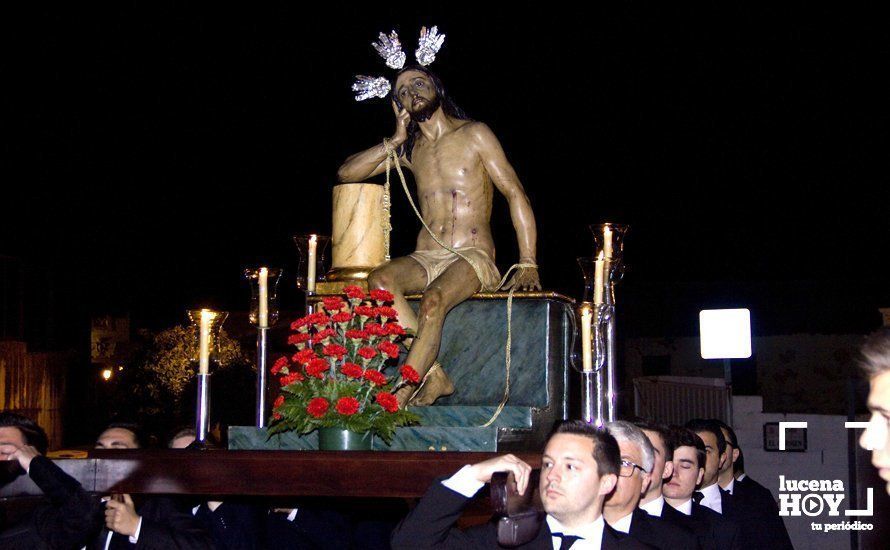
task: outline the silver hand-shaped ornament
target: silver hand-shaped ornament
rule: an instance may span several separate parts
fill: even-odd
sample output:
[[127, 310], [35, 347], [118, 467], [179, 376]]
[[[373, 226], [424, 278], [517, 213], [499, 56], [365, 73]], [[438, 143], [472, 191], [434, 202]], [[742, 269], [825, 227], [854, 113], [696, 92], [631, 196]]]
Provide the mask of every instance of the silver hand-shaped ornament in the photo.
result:
[[427, 66], [433, 62], [437, 53], [442, 46], [446, 35], [444, 34], [439, 35], [437, 26], [434, 26], [428, 31], [426, 27], [422, 27], [420, 37], [418, 43], [418, 47], [415, 52], [415, 56], [419, 64], [423, 66]]
[[362, 75], [358, 75], [355, 82], [352, 86], [352, 90], [358, 93], [354, 96], [356, 101], [362, 101], [373, 97], [386, 98], [391, 89], [390, 81], [383, 77], [373, 77]]
[[393, 69], [401, 69], [404, 65], [406, 59], [406, 55], [402, 50], [399, 38], [396, 32], [392, 30], [389, 36], [381, 32], [379, 35], [379, 42], [372, 43], [372, 45], [378, 53], [385, 61], [387, 66]]

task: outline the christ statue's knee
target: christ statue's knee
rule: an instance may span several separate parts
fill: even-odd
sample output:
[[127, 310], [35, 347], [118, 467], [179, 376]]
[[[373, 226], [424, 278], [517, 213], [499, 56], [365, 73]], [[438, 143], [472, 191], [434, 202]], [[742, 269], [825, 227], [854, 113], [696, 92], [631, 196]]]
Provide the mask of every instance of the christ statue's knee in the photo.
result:
[[445, 314], [444, 299], [442, 291], [436, 288], [430, 288], [425, 291], [422, 298], [419, 309], [419, 315], [424, 322], [435, 321], [441, 321]]
[[396, 292], [399, 290], [395, 288], [395, 282], [393, 277], [384, 270], [375, 270], [370, 273], [367, 280], [370, 288], [375, 289], [385, 289], [391, 292]]

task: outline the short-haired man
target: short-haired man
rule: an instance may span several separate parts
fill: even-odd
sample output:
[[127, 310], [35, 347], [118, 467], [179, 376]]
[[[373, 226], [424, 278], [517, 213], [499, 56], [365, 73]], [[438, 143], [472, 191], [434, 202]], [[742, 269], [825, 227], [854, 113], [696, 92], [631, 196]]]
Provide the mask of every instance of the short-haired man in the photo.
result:
[[[185, 549], [212, 548], [212, 541], [208, 532], [201, 527], [181, 504], [168, 497], [151, 497], [137, 505], [128, 493], [121, 495], [112, 495], [106, 503], [104, 526], [94, 537], [94, 543], [104, 544], [106, 548], [126, 548], [138, 544], [141, 539], [144, 543], [139, 546], [153, 548], [178, 548]], [[141, 431], [135, 424], [117, 423], [108, 426], [97, 439], [95, 449], [141, 449]]]
[[670, 437], [673, 448], [673, 473], [663, 488], [664, 499], [669, 506], [665, 506], [662, 513], [662, 518], [683, 525], [695, 533], [702, 549], [743, 549], [739, 529], [736, 524], [710, 509], [694, 501], [692, 497], [705, 474], [706, 450], [705, 445], [699, 436], [690, 430], [683, 428], [677, 428]]
[[869, 336], [861, 351], [862, 355], [861, 364], [864, 372], [868, 378], [870, 389], [866, 404], [871, 414], [868, 425], [859, 441], [861, 447], [872, 452], [872, 463], [878, 470], [878, 475], [887, 482], [886, 489], [890, 495], [890, 330], [884, 329]]
[[628, 534], [652, 547], [662, 549], [695, 548], [697, 544], [695, 537], [688, 529], [661, 520], [638, 507], [641, 497], [647, 490], [654, 467], [655, 459], [655, 451], [650, 441], [641, 430], [629, 422], [623, 421], [613, 421], [606, 425], [609, 432], [617, 441], [621, 455], [619, 475], [615, 490], [606, 499], [603, 510], [603, 515], [607, 523], [616, 530]]
[[43, 492], [49, 502], [34, 510], [23, 523], [3, 529], [0, 539], [0, 547], [6, 550], [21, 549], [79, 547], [88, 537], [92, 518], [102, 510], [98, 500], [87, 493], [77, 481], [64, 472], [50, 460], [43, 456], [47, 452], [48, 440], [44, 430], [31, 419], [13, 412], [3, 411], [0, 415], [0, 460], [15, 461]]
[[772, 548], [793, 548], [784, 522], [779, 514], [778, 506], [771, 492], [751, 478], [746, 476], [746, 481], [740, 482], [735, 479], [735, 465], [742, 455], [734, 429], [720, 420], [713, 420], [719, 426], [726, 441], [726, 459], [719, 472], [718, 481], [720, 488], [731, 496], [736, 514], [747, 518], [760, 517], [758, 524], [761, 528], [746, 531], [745, 535], [749, 542], [760, 545], [768, 545]]
[[650, 477], [650, 482], [646, 491], [642, 497], [639, 506], [652, 516], [661, 517], [664, 505], [663, 488], [664, 481], [671, 477], [673, 471], [672, 450], [670, 443], [670, 432], [666, 426], [657, 423], [645, 421], [639, 421], [634, 424], [641, 429], [653, 447], [654, 455], [653, 467]]
[[[548, 441], [543, 454], [539, 490], [546, 517], [535, 538], [517, 548], [558, 550], [573, 549], [645, 548], [649, 546], [617, 532], [606, 524], [602, 516], [603, 501], [616, 485], [620, 464], [620, 451], [615, 439], [607, 432], [582, 422], [575, 421], [561, 424]], [[392, 548], [498, 548], [495, 525], [487, 524], [462, 531], [452, 527], [471, 497], [497, 472], [513, 472], [519, 492], [526, 492], [532, 467], [512, 455], [506, 455], [472, 465], [468, 465], [446, 480], [434, 483], [420, 502], [393, 532]]]
[[704, 471], [699, 490], [702, 496], [699, 503], [719, 513], [724, 514], [724, 501], [729, 499], [721, 491], [718, 481], [719, 474], [727, 460], [727, 448], [726, 441], [718, 424], [711, 419], [694, 419], [686, 423], [686, 427], [696, 433], [701, 439], [705, 446], [705, 456]]

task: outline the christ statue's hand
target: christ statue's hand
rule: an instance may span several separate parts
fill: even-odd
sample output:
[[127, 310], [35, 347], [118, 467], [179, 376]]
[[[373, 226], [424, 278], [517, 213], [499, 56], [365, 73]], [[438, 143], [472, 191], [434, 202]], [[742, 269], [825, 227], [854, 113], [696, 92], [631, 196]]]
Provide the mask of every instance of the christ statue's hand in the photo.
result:
[[407, 127], [410, 121], [410, 115], [404, 107], [400, 109], [393, 99], [392, 104], [393, 111], [396, 117], [396, 127], [395, 132], [391, 140], [392, 145], [396, 147], [400, 146], [407, 140]]
[[532, 291], [536, 290], [540, 291], [542, 289], [537, 268], [518, 268], [515, 274], [502, 288], [502, 290], [512, 290]]

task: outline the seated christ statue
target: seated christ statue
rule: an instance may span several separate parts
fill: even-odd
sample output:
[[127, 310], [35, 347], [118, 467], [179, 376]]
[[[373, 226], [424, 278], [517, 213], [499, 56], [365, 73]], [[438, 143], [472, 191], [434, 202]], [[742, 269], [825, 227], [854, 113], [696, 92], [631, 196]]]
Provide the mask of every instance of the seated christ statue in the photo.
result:
[[[454, 393], [453, 384], [436, 360], [439, 351], [444, 320], [451, 309], [477, 292], [498, 290], [501, 278], [495, 263], [495, 249], [490, 225], [493, 197], [495, 188], [506, 198], [518, 242], [521, 264], [536, 266], [536, 225], [531, 205], [522, 185], [495, 135], [486, 124], [469, 119], [449, 98], [439, 78], [422, 65], [404, 67], [397, 75], [392, 90], [391, 102], [396, 121], [396, 129], [391, 139], [349, 157], [338, 170], [338, 180], [343, 183], [362, 182], [385, 171], [388, 150], [396, 151], [401, 165], [412, 171], [416, 182], [420, 213], [429, 229], [447, 248], [440, 245], [424, 227], [417, 238], [416, 250], [408, 256], [393, 259], [372, 271], [368, 280], [370, 288], [385, 288], [395, 295], [395, 307], [403, 325], [416, 331], [406, 360], [424, 378], [419, 388], [406, 385], [396, 395], [401, 406], [430, 404], [439, 397]], [[537, 267], [520, 267], [502, 290], [541, 290]], [[411, 309], [404, 296], [423, 291], [418, 314]]]

